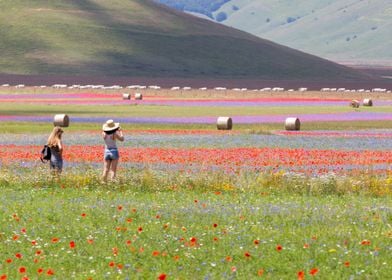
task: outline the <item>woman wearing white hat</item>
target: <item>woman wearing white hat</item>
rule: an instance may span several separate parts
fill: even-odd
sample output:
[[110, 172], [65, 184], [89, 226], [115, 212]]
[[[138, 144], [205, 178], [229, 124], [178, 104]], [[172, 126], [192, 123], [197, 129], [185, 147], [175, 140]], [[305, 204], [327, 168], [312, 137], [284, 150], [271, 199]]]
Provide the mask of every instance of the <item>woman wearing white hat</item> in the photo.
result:
[[119, 123], [116, 123], [112, 120], [108, 120], [102, 127], [103, 131], [102, 136], [105, 142], [104, 161], [104, 166], [102, 178], [106, 183], [109, 172], [111, 173], [110, 179], [111, 177], [112, 181], [116, 176], [116, 172], [119, 159], [119, 154], [116, 142], [115, 140], [124, 141], [124, 137], [121, 129]]

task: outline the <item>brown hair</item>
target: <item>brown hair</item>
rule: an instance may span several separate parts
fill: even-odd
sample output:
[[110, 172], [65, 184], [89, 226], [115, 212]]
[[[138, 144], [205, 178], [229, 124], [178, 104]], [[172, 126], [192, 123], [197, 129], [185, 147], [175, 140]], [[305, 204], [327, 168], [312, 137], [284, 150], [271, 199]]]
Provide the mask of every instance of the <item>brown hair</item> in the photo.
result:
[[63, 131], [59, 126], [55, 126], [52, 131], [49, 137], [48, 138], [47, 144], [49, 147], [53, 147], [57, 146], [61, 138]]

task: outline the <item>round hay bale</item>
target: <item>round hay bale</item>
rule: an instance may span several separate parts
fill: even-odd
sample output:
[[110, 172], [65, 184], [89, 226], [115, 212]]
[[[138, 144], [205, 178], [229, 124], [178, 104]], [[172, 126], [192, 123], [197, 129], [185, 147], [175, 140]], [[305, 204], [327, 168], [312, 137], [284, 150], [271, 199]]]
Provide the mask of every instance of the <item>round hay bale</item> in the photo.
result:
[[292, 117], [288, 117], [290, 118], [286, 118], [285, 123], [285, 129], [288, 130], [300, 130], [300, 120], [298, 118]]
[[368, 99], [364, 99], [363, 102], [363, 106], [373, 106], [373, 104], [372, 99], [366, 98]]
[[131, 94], [123, 93], [122, 97], [124, 101], [125, 100], [130, 100], [131, 98]]
[[54, 116], [54, 126], [67, 127], [69, 126], [69, 119], [68, 115], [64, 114], [58, 114]]
[[218, 117], [217, 120], [217, 129], [220, 130], [231, 130], [233, 125], [232, 120], [230, 117]]
[[143, 99], [143, 95], [140, 93], [135, 93], [135, 100], [142, 100]]
[[354, 108], [359, 108], [360, 104], [361, 103], [357, 100], [353, 100], [350, 102], [350, 106]]

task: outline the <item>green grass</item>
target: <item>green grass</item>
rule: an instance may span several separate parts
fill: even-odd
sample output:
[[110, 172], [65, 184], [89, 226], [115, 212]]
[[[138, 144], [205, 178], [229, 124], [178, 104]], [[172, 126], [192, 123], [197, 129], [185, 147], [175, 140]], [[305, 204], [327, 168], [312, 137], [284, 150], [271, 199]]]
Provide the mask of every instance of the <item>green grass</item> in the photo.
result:
[[[229, 116], [240, 115], [256, 115], [287, 114], [304, 114], [327, 113], [338, 113], [351, 112], [355, 110], [347, 106], [334, 107], [330, 106], [288, 106], [258, 107], [254, 106], [242, 107], [234, 107], [210, 106], [206, 107], [188, 106], [133, 105], [104, 106], [78, 105], [59, 105], [33, 104], [14, 104], [4, 103], [0, 105], [0, 112], [4, 115], [39, 115], [56, 114], [62, 112], [67, 114], [71, 117], [74, 116], [108, 116], [119, 117], [123, 116], [156, 117], [175, 117], [220, 116], [225, 115]], [[392, 112], [392, 106], [383, 106], [381, 107], [372, 107], [357, 109], [357, 111], [368, 112]]]
[[[298, 178], [297, 183], [303, 186], [309, 184], [314, 192], [308, 193], [284, 187], [285, 180], [280, 175], [253, 177], [197, 176], [193, 178], [183, 174], [156, 174], [134, 170], [120, 178], [116, 184], [99, 185], [97, 170], [88, 170], [65, 174], [59, 183], [45, 179], [46, 169], [20, 170], [20, 174], [10, 173], [3, 169], [1, 173], [1, 188], [2, 212], [0, 242], [5, 245], [0, 247], [0, 255], [3, 261], [1, 273], [14, 280], [22, 275], [17, 271], [24, 266], [30, 279], [35, 279], [39, 268], [54, 270], [55, 279], [106, 279], [156, 279], [162, 272], [170, 279], [196, 279], [207, 277], [211, 279], [228, 279], [232, 277], [239, 279], [256, 278], [259, 271], [264, 270], [264, 277], [274, 279], [296, 279], [298, 271], [304, 271], [307, 276], [312, 268], [318, 268], [317, 279], [346, 279], [355, 274], [362, 279], [387, 279], [391, 273], [389, 250], [391, 233], [389, 226], [392, 216], [388, 209], [392, 206], [389, 197], [380, 197], [362, 193], [355, 194], [343, 193], [339, 195], [333, 188], [337, 180], [326, 181], [318, 180], [311, 182]], [[361, 245], [366, 240], [370, 240], [370, 245]], [[19, 253], [23, 255], [21, 259], [14, 257]], [[71, 242], [75, 242], [75, 248], [70, 247]], [[276, 250], [278, 245], [282, 247], [281, 251]]]
[[149, 1], [131, 0], [119, 0], [109, 6], [105, 0], [77, 1], [20, 1], [0, 1], [0, 34], [2, 38], [0, 45], [2, 52], [0, 63], [2, 73], [17, 74], [67, 75], [108, 76], [179, 77], [254, 77], [296, 79], [306, 78], [319, 79], [353, 79], [364, 78], [361, 74], [353, 70], [261, 39], [239, 31], [170, 10], [156, 5]]

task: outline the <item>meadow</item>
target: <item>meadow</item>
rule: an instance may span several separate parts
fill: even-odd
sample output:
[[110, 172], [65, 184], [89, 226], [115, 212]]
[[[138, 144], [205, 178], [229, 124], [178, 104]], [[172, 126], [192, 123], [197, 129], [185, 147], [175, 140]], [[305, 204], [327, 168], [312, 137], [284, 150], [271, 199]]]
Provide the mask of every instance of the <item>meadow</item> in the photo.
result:
[[[317, 92], [298, 93], [190, 91], [143, 90], [143, 100], [122, 100], [122, 91], [1, 88], [0, 93], [0, 186], [1, 190], [0, 279], [387, 279], [391, 276], [392, 202], [392, 96], [368, 93], [375, 103], [373, 107], [352, 108], [348, 106], [351, 99], [364, 97], [357, 93], [326, 94]], [[117, 180], [105, 184], [100, 181], [103, 152], [101, 126], [108, 118], [120, 122], [126, 138], [119, 146], [121, 158]], [[51, 177], [48, 165], [39, 161], [39, 153], [53, 126], [53, 115], [64, 113], [70, 116], [70, 126], [64, 129], [64, 170], [59, 181]], [[283, 123], [289, 115], [301, 119], [301, 131], [285, 131]], [[234, 124], [232, 130], [216, 130], [217, 116], [231, 116]]]

